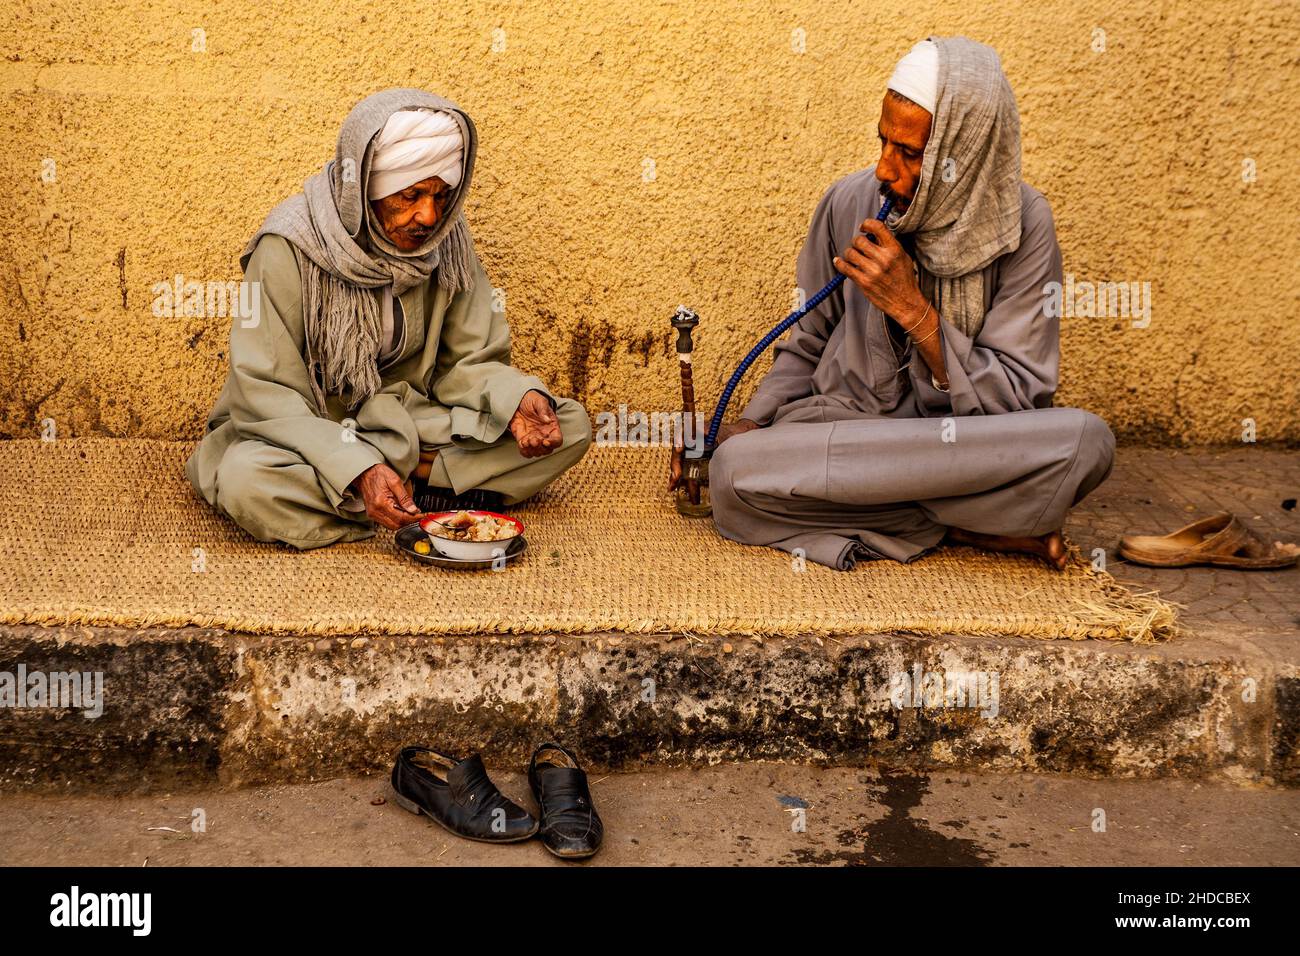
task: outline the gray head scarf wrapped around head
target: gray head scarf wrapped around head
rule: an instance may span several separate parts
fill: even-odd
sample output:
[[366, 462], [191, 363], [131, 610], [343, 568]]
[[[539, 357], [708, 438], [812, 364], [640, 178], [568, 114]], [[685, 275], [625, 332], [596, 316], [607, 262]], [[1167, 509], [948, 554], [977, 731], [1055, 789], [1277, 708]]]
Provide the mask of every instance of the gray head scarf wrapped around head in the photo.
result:
[[919, 186], [910, 207], [898, 223], [897, 232], [914, 234], [922, 291], [929, 297], [938, 292], [936, 306], [947, 321], [972, 339], [980, 332], [984, 319], [982, 270], [1002, 254], [1018, 249], [1021, 238], [1021, 160], [1019, 119], [1015, 99], [994, 49], [963, 37], [931, 37], [939, 52], [938, 100], [924, 154]]
[[[472, 287], [475, 256], [463, 209], [476, 158], [477, 134], [471, 119], [451, 101], [420, 90], [397, 88], [376, 93], [357, 103], [344, 122], [337, 141], [335, 158], [304, 183], [303, 191], [275, 206], [240, 256], [243, 269], [264, 234], [280, 234], [294, 246], [302, 282], [302, 305], [308, 369], [319, 414], [326, 415], [325, 394], [350, 392], [349, 408], [358, 406], [381, 388], [378, 364], [382, 333], [381, 303], [374, 290], [391, 286], [391, 294], [400, 295], [438, 270], [437, 284], [453, 293]], [[394, 112], [427, 108], [451, 114], [461, 128], [464, 168], [436, 230], [418, 250], [404, 254], [388, 240], [365, 198], [375, 137]]]

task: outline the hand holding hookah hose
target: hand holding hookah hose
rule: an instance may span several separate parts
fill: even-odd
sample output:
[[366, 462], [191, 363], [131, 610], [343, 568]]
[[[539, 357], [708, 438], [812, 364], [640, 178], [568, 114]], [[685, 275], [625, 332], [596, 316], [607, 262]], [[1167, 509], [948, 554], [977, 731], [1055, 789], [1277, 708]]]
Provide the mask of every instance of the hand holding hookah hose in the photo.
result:
[[[739, 364], [723, 389], [706, 434], [705, 443], [705, 454], [711, 454], [730, 399], [744, 374], [756, 359], [778, 338], [789, 328], [813, 310], [844, 282], [845, 277], [842, 273], [837, 275], [806, 302], [802, 308], [794, 311], [764, 336]], [[893, 199], [886, 198], [876, 216], [877, 221], [884, 222], [893, 208]]]

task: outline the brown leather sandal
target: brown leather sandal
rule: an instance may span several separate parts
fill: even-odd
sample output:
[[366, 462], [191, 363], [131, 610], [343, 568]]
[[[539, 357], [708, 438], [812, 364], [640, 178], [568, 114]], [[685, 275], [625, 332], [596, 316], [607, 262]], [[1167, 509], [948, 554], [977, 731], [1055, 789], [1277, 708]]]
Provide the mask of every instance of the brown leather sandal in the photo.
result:
[[1276, 569], [1294, 566], [1300, 559], [1300, 549], [1292, 554], [1288, 548], [1265, 542], [1230, 513], [1224, 512], [1195, 522], [1168, 535], [1130, 535], [1122, 537], [1118, 549], [1121, 556], [1136, 563], [1156, 567], [1183, 567], [1195, 565], [1206, 565], [1246, 569]]

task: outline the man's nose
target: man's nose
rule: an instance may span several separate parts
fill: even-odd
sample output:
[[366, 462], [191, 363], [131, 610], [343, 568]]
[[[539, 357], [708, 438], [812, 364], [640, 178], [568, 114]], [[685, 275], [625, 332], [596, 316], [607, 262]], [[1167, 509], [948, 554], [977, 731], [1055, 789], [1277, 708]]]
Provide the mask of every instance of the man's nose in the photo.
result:
[[415, 216], [416, 221], [422, 226], [429, 227], [436, 225], [440, 217], [437, 204], [431, 197], [427, 197], [419, 203]]
[[892, 185], [900, 179], [900, 166], [895, 155], [891, 155], [891, 151], [887, 148], [882, 150], [876, 169], [876, 175], [882, 182]]

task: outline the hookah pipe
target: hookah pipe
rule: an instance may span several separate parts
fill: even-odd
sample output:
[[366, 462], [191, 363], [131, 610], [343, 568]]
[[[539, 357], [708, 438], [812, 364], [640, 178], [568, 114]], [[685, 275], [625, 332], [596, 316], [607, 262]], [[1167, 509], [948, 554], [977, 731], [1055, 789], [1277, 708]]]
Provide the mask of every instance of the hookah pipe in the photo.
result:
[[[672, 319], [672, 325], [678, 332], [676, 347], [681, 381], [683, 412], [682, 416], [684, 437], [693, 438], [697, 433], [696, 416], [697, 412], [693, 384], [693, 371], [692, 356], [693, 348], [692, 331], [699, 321], [698, 314], [684, 306], [679, 306]], [[691, 503], [698, 505], [701, 501], [699, 479], [683, 472], [686, 493]], [[698, 453], [688, 457], [699, 457]]]
[[[729, 401], [744, 374], [757, 358], [783, 333], [815, 308], [843, 284], [845, 277], [841, 272], [808, 300], [803, 307], [795, 310], [764, 336], [744, 358], [726, 383], [708, 428], [702, 448], [697, 444], [696, 405], [693, 383], [693, 330], [699, 321], [698, 314], [684, 306], [679, 306], [671, 321], [678, 334], [676, 346], [682, 386], [684, 447], [674, 449], [671, 459], [669, 489], [680, 491], [676, 503], [679, 513], [692, 517], [708, 516], [712, 507], [701, 495], [708, 482], [708, 466]], [[876, 221], [887, 222], [894, 205], [893, 199], [886, 198], [876, 216]], [[687, 448], [685, 438], [691, 439]]]
[[[840, 273], [807, 301], [803, 307], [794, 311], [764, 336], [745, 357], [736, 368], [723, 390], [710, 423], [705, 439], [706, 453], [712, 452], [730, 399], [744, 374], [756, 359], [778, 338], [789, 328], [813, 310], [842, 284], [845, 278], [844, 273]], [[875, 218], [881, 222], [885, 222], [893, 207], [893, 199], [886, 198]], [[678, 325], [675, 317], [673, 324]], [[692, 391], [692, 409], [694, 399]]]

